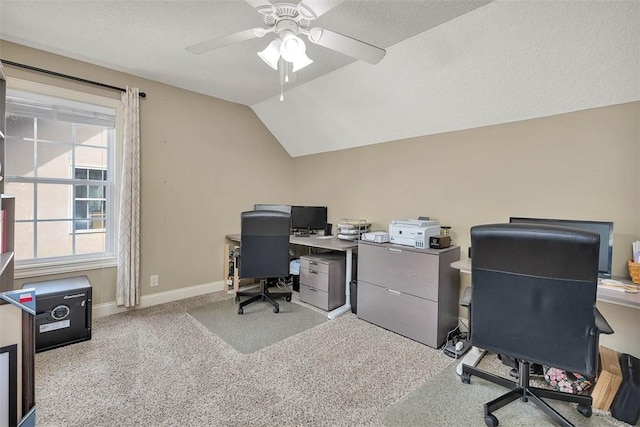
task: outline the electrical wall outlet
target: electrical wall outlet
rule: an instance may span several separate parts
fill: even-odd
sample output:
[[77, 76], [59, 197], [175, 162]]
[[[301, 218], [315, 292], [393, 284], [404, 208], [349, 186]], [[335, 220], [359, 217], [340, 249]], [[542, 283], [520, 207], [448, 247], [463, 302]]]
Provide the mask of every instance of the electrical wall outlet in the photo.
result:
[[158, 275], [151, 275], [150, 278], [150, 286], [153, 287], [157, 287], [159, 283], [159, 280]]

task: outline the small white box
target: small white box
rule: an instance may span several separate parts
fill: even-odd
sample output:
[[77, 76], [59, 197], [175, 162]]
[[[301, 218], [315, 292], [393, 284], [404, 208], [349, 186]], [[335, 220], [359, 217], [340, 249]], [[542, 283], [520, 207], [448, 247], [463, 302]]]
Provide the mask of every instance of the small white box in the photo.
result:
[[389, 242], [389, 233], [382, 231], [375, 231], [371, 232], [368, 232], [363, 234], [362, 239], [370, 242], [381, 243], [385, 243]]

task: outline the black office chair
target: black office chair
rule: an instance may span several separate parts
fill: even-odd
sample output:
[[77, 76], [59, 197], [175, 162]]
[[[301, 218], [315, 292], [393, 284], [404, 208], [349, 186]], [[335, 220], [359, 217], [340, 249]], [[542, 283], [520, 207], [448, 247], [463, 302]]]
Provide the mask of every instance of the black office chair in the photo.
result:
[[289, 277], [289, 257], [290, 215], [282, 212], [262, 210], [264, 211], [250, 211], [241, 213], [241, 236], [239, 262], [239, 278], [261, 279], [260, 291], [256, 292], [240, 291], [236, 293], [235, 301], [240, 301], [241, 296], [251, 297], [239, 304], [238, 314], [243, 314], [243, 307], [256, 301], [268, 301], [273, 307], [274, 314], [279, 312], [279, 304], [275, 301], [274, 297], [284, 297], [287, 301], [291, 301], [292, 292], [269, 293], [267, 279]]
[[472, 253], [472, 285], [470, 309], [470, 333], [472, 345], [491, 351], [512, 356], [517, 360], [519, 369], [518, 383], [466, 365], [463, 366], [461, 380], [468, 385], [472, 374], [512, 390], [484, 405], [484, 417], [487, 426], [498, 426], [498, 419], [491, 413], [519, 398], [525, 402], [530, 400], [561, 426], [573, 426], [570, 422], [547, 404], [542, 398], [578, 403], [578, 411], [588, 418], [592, 412], [592, 397], [585, 395], [577, 395], [533, 387], [529, 385], [530, 363], [536, 363], [582, 374], [589, 377], [597, 374], [599, 333], [614, 333], [596, 308], [599, 243], [599, 236], [595, 233], [562, 227], [525, 224], [496, 224], [471, 227]]

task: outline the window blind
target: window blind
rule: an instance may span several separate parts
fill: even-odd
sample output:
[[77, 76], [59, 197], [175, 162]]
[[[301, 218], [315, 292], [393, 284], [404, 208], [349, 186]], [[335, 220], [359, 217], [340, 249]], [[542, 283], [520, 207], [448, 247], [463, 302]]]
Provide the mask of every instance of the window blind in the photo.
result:
[[33, 117], [44, 119], [74, 123], [92, 125], [106, 127], [115, 127], [115, 110], [110, 109], [103, 107], [86, 104], [84, 109], [82, 103], [73, 102], [73, 105], [64, 105], [60, 103], [47, 102], [46, 100], [30, 99], [25, 97], [12, 95], [7, 94], [6, 103], [6, 111], [9, 116]]

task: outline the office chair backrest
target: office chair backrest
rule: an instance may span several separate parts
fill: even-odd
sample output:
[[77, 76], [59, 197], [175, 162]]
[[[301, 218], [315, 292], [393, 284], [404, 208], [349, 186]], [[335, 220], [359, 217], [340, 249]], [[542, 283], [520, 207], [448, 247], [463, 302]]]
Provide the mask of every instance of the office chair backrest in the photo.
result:
[[289, 275], [289, 257], [290, 215], [286, 213], [274, 211], [249, 211], [241, 213], [241, 250], [239, 274], [243, 278], [258, 278], [285, 277]]
[[561, 227], [525, 224], [495, 224], [471, 227], [472, 257], [471, 343], [478, 347], [538, 363], [588, 375], [593, 374], [597, 368], [597, 345], [598, 335], [595, 331], [595, 309], [597, 286], [599, 243], [599, 234], [591, 232]]

